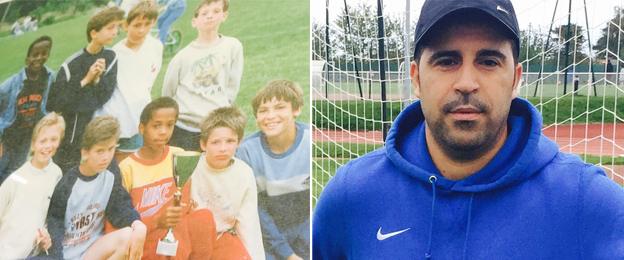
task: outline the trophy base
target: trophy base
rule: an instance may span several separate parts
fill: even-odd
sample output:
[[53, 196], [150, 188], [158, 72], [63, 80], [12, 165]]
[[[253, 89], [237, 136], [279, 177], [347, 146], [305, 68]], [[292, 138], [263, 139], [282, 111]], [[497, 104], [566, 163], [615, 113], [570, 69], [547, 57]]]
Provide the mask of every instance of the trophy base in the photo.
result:
[[156, 253], [157, 255], [170, 256], [176, 256], [178, 244], [178, 241], [173, 242], [161, 241], [163, 240], [159, 241], [157, 246]]

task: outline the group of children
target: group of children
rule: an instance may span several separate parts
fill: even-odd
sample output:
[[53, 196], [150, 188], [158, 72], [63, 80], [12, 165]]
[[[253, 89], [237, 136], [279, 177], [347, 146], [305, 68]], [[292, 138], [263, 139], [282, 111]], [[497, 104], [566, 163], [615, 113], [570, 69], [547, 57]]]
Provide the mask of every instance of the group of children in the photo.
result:
[[[164, 259], [157, 252], [159, 242], [171, 227], [178, 242], [175, 259], [309, 259], [309, 188], [310, 134], [309, 125], [295, 121], [303, 106], [303, 93], [296, 83], [285, 80], [271, 81], [255, 95], [252, 105], [259, 131], [243, 139], [246, 117], [233, 104], [238, 93], [243, 66], [242, 46], [238, 40], [218, 34], [219, 26], [227, 17], [228, 0], [204, 0], [197, 6], [192, 22], [199, 36], [173, 58], [166, 73], [161, 97], [151, 101], [150, 92], [162, 63], [162, 44], [148, 35], [158, 15], [158, 8], [150, 1], [140, 2], [128, 12], [123, 23], [128, 36], [110, 49], [106, 48], [114, 39], [124, 12], [115, 7], [102, 10], [92, 17], [87, 25], [88, 46], [64, 61], [56, 75], [44, 65], [51, 52], [52, 39], [45, 36], [34, 41], [28, 49], [25, 68], [0, 86], [0, 201], [0, 260], [31, 257], [76, 259], [125, 258]], [[173, 155], [186, 150], [201, 151], [201, 159], [182, 191], [182, 204], [173, 203], [176, 184], [173, 174]]]

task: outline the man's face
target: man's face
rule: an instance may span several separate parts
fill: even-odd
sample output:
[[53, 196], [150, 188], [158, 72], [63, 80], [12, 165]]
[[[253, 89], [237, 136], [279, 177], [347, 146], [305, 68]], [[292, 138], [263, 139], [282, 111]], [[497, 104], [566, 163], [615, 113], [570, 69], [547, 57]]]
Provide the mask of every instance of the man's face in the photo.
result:
[[522, 70], [520, 64], [514, 64], [511, 43], [483, 26], [455, 26], [436, 39], [423, 51], [418, 64], [412, 62], [411, 71], [412, 81], [416, 94], [420, 99], [428, 129], [445, 154], [456, 161], [469, 161], [477, 158], [490, 150], [506, 129], [506, 123], [511, 101], [516, 95], [516, 90]]

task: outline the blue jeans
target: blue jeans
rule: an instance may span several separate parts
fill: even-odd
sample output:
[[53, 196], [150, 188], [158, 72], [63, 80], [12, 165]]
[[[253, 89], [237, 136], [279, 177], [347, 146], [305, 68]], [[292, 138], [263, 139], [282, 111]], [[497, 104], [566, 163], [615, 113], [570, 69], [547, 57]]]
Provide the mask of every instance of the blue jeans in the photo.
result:
[[181, 128], [175, 125], [172, 136], [169, 142], [169, 145], [181, 148], [187, 151], [196, 151], [201, 152], [200, 141], [200, 132], [191, 132]]
[[172, 24], [185, 12], [186, 6], [185, 0], [181, 0], [171, 4], [158, 18], [157, 24], [159, 31], [159, 38], [162, 43], [165, 44], [169, 30]]
[[[280, 230], [282, 234], [288, 239], [288, 243], [295, 254], [304, 259], [309, 259], [310, 255], [309, 247], [310, 243], [309, 229], [310, 225], [310, 219], [301, 224], [284, 229]], [[266, 243], [265, 246], [265, 250], [266, 260], [277, 260], [281, 258], [278, 255], [273, 253], [270, 249]]]

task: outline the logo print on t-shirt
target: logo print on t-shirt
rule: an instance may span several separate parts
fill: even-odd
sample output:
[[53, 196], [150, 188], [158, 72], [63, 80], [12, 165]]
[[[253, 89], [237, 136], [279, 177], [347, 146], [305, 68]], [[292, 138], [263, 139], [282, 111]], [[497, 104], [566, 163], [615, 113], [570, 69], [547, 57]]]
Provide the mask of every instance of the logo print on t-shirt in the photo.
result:
[[191, 81], [192, 91], [196, 92], [196, 93], [206, 97], [211, 97], [218, 93], [223, 92], [223, 83], [219, 81], [219, 73], [220, 75], [223, 61], [219, 57], [213, 54], [207, 56], [198, 60], [192, 65], [191, 72]]

